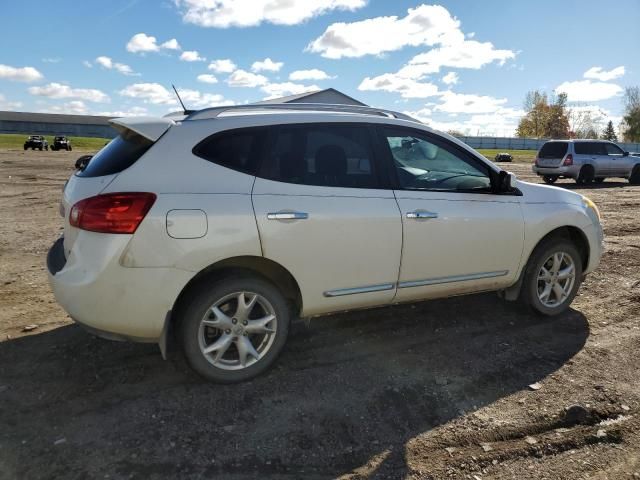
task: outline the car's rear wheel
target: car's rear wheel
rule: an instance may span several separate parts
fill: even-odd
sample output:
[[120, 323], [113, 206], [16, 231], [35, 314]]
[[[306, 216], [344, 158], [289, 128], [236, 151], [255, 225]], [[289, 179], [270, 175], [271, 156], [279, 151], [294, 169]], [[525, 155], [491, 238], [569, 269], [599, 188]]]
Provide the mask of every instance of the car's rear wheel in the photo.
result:
[[558, 176], [550, 175], [544, 175], [543, 178], [544, 182], [548, 184], [553, 184], [558, 180]]
[[577, 178], [576, 179], [576, 183], [582, 185], [591, 183], [594, 180], [595, 174], [594, 168], [590, 165], [586, 165], [581, 168]]
[[639, 165], [635, 165], [633, 169], [629, 178], [629, 183], [630, 183], [635, 185], [640, 184], [640, 163]]
[[581, 257], [575, 245], [567, 239], [560, 237], [552, 237], [539, 245], [534, 251], [530, 258], [525, 270], [520, 298], [521, 302], [536, 312], [548, 316], [557, 315], [567, 310], [577, 293], [582, 279], [582, 262]]
[[229, 277], [210, 285], [202, 285], [190, 296], [180, 322], [181, 337], [184, 354], [192, 368], [205, 378], [219, 383], [235, 383], [255, 377], [271, 366], [282, 350], [286, 342], [290, 320], [290, 312], [285, 298], [275, 286], [263, 279], [249, 276]]

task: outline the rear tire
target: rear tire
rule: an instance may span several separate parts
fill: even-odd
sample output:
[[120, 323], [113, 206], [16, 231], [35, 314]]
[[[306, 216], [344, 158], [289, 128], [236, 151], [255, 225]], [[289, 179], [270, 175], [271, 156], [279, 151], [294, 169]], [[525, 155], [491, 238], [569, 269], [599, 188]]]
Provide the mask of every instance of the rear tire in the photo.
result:
[[558, 177], [557, 176], [549, 175], [545, 175], [544, 174], [543, 179], [546, 184], [554, 184], [558, 179]]
[[580, 286], [582, 278], [582, 262], [581, 257], [575, 245], [570, 240], [556, 236], [545, 240], [536, 247], [527, 264], [524, 274], [522, 287], [519, 300], [524, 305], [538, 314], [549, 316], [559, 315], [568, 309], [576, 295]]
[[576, 180], [576, 184], [583, 185], [591, 183], [594, 180], [595, 174], [594, 168], [590, 165], [586, 165], [582, 167]]
[[635, 165], [633, 169], [629, 178], [629, 183], [632, 184], [636, 185], [640, 184], [640, 164], [636, 165]]
[[179, 319], [182, 348], [187, 361], [195, 371], [208, 380], [221, 383], [235, 383], [250, 379], [264, 372], [272, 365], [283, 349], [287, 339], [290, 320], [290, 310], [284, 296], [273, 284], [258, 277], [243, 275], [229, 277], [197, 287], [185, 302], [186, 307]]

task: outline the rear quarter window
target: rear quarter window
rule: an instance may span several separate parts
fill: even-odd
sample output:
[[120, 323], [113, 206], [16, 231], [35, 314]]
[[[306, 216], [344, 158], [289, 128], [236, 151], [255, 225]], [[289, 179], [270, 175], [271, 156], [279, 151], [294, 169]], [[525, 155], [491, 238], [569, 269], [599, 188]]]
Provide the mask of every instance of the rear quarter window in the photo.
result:
[[203, 140], [193, 148], [192, 153], [197, 156], [213, 163], [235, 170], [254, 175], [256, 174], [267, 130], [263, 128], [244, 128], [246, 129], [230, 130], [217, 133]]
[[115, 174], [120, 172], [132, 166], [153, 144], [153, 142], [131, 131], [127, 131], [114, 139], [92, 157], [87, 166], [84, 170], [78, 172], [76, 175], [80, 177], [97, 177]]
[[538, 155], [539, 158], [562, 158], [567, 152], [568, 146], [568, 142], [549, 142], [544, 144], [540, 151]]

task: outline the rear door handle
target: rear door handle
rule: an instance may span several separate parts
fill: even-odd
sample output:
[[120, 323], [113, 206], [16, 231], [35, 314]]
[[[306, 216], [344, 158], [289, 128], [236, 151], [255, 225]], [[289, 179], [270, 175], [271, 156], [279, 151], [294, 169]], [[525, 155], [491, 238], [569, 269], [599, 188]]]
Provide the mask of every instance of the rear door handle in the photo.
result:
[[438, 214], [434, 212], [420, 211], [415, 211], [411, 212], [408, 212], [406, 215], [407, 218], [414, 219], [431, 219], [438, 218]]
[[308, 213], [302, 212], [273, 212], [267, 214], [267, 219], [272, 220], [300, 220], [308, 218]]

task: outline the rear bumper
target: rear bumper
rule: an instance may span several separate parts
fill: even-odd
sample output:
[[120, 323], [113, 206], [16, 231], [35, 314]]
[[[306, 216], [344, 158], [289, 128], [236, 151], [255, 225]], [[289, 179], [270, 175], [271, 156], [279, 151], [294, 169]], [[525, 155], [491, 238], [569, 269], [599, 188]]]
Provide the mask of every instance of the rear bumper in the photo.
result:
[[171, 268], [132, 268], [120, 266], [119, 259], [130, 238], [128, 235], [111, 235], [81, 232], [75, 242], [69, 256], [65, 259], [62, 238], [54, 243], [47, 256], [47, 262], [49, 281], [56, 299], [72, 319], [96, 335], [115, 340], [130, 340], [142, 342], [161, 342], [167, 317], [178, 295], [193, 273]]
[[535, 173], [540, 176], [555, 176], [562, 177], [577, 178], [579, 172], [579, 168], [575, 165], [568, 166], [550, 167], [541, 167], [533, 165], [531, 170]]

